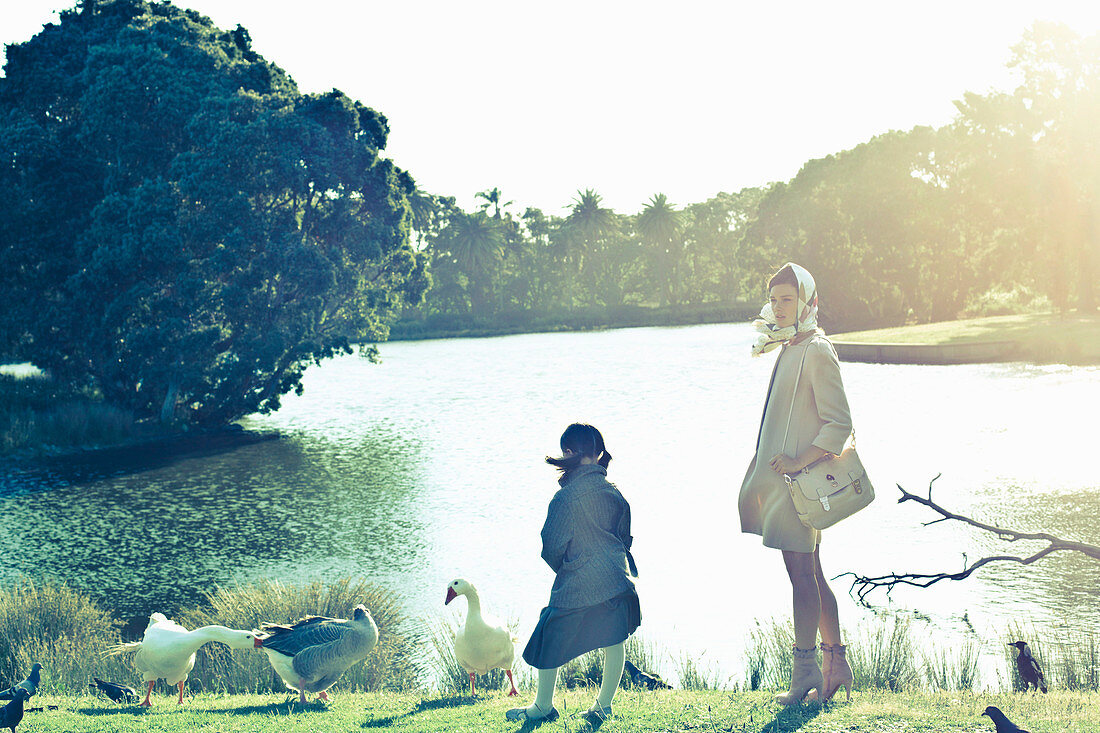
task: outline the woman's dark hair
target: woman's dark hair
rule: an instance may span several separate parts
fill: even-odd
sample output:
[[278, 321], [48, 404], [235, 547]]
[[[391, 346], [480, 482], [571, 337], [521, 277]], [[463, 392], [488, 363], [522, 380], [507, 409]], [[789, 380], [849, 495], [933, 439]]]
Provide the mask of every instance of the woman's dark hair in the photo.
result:
[[[580, 465], [582, 458], [589, 457], [597, 459], [598, 465], [606, 468], [612, 458], [611, 454], [607, 451], [602, 434], [594, 426], [587, 424], [575, 423], [568, 426], [560, 438], [560, 445], [563, 454], [561, 458], [546, 457], [546, 462], [556, 467], [565, 473]], [[567, 450], [572, 453], [567, 458], [564, 454]]]
[[769, 291], [778, 284], [789, 284], [794, 286], [797, 290], [799, 285], [797, 276], [790, 264], [785, 265], [776, 272], [772, 276], [768, 282], [767, 288]]

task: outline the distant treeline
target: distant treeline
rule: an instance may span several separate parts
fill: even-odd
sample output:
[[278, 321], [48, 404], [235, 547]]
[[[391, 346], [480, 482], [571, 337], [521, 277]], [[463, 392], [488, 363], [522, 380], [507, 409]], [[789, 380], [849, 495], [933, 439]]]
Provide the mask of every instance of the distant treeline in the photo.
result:
[[758, 308], [766, 275], [789, 259], [805, 265], [818, 277], [823, 326], [830, 331], [946, 319], [991, 293], [1094, 312], [1100, 254], [1096, 189], [1100, 186], [1100, 44], [1056, 25], [1036, 25], [1014, 51], [1022, 85], [1012, 93], [967, 94], [952, 125], [885, 134], [851, 150], [807, 163], [794, 179], [679, 206], [658, 192], [636, 215], [613, 212], [593, 189], [578, 192], [567, 215], [558, 217], [508, 201], [498, 188], [483, 192], [481, 211], [463, 212], [450, 196], [427, 193], [384, 153], [390, 127], [385, 115], [338, 91], [304, 94], [281, 68], [254, 52], [247, 29], [221, 30], [198, 12], [148, 0], [82, 0], [26, 42], [7, 45], [0, 101], [0, 360], [34, 362], [59, 384], [145, 420], [214, 426], [278, 408], [283, 394], [302, 391], [302, 375], [310, 365], [387, 339], [392, 325], [400, 337], [744, 319]]
[[885, 133], [853, 149], [806, 163], [793, 180], [724, 194], [679, 208], [658, 192], [638, 214], [621, 214], [603, 206], [596, 190], [579, 190], [564, 218], [513, 204], [497, 187], [480, 193], [481, 211], [463, 212], [451, 198], [417, 191], [410, 197], [418, 246], [429, 254], [433, 284], [421, 305], [407, 310], [396, 328], [401, 334], [447, 322], [456, 329], [526, 313], [533, 323], [551, 314], [650, 306], [759, 303], [767, 276], [786, 260], [806, 265], [819, 281], [823, 325], [834, 331], [951, 319], [992, 292], [1092, 313], [1097, 305], [1096, 281], [1100, 271], [1100, 134], [1100, 42], [1080, 38], [1062, 25], [1036, 24], [1016, 47], [1011, 65], [1021, 73], [1021, 86], [1011, 93], [966, 94], [951, 125]]

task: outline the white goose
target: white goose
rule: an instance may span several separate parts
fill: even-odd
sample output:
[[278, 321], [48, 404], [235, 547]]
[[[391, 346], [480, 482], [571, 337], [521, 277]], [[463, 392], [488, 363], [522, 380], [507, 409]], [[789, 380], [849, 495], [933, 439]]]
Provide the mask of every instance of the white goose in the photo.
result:
[[142, 706], [151, 706], [151, 693], [157, 679], [164, 678], [169, 686], [177, 686], [179, 691], [178, 704], [182, 704], [184, 684], [195, 663], [195, 654], [199, 647], [213, 641], [221, 642], [234, 649], [249, 649], [262, 647], [262, 638], [254, 631], [233, 630], [219, 625], [206, 626], [190, 631], [157, 611], [152, 614], [141, 641], [120, 644], [112, 648], [108, 653], [113, 654], [136, 652], [133, 661], [135, 668], [142, 674], [147, 690]]
[[299, 702], [306, 703], [306, 692], [316, 692], [321, 700], [329, 701], [327, 690], [352, 665], [366, 658], [376, 645], [379, 637], [377, 626], [364, 605], [357, 605], [353, 611], [353, 620], [313, 616], [304, 617], [292, 625], [263, 624], [263, 631], [269, 633], [263, 640], [263, 647], [272, 666], [282, 679], [287, 688], [299, 692]]
[[445, 606], [459, 595], [467, 596], [468, 611], [465, 624], [455, 636], [455, 655], [458, 662], [469, 673], [471, 694], [475, 695], [475, 675], [486, 674], [493, 669], [504, 669], [511, 687], [508, 696], [518, 695], [514, 682], [511, 669], [514, 661], [516, 639], [512, 637], [510, 631], [482, 612], [480, 598], [475, 587], [465, 579], [456, 579], [449, 584], [446, 596]]

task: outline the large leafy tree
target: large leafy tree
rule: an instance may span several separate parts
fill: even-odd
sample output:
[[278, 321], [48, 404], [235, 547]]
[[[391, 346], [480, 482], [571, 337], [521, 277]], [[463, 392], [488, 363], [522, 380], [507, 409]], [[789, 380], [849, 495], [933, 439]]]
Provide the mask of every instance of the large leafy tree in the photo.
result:
[[961, 152], [959, 184], [967, 189], [972, 208], [997, 213], [1000, 228], [1009, 232], [998, 243], [998, 267], [1014, 280], [1035, 285], [1063, 309], [1075, 303], [1084, 313], [1096, 310], [1098, 297], [1096, 281], [1100, 273], [1100, 97], [1100, 33], [1083, 38], [1060, 24], [1036, 23], [1015, 48], [1011, 65], [1021, 73], [1021, 85], [1011, 93], [968, 94], [957, 105], [960, 111], [958, 126], [967, 133], [969, 146]]
[[0, 80], [0, 203], [7, 214], [0, 222], [0, 276], [5, 293], [0, 321], [19, 325], [4, 334], [11, 354], [30, 359], [59, 378], [96, 387], [110, 400], [148, 414], [218, 425], [252, 412], [276, 409], [282, 394], [301, 389], [301, 377], [308, 364], [386, 338], [388, 320], [401, 301], [418, 301], [428, 284], [424, 260], [409, 244], [411, 177], [380, 156], [389, 130], [385, 117], [338, 92], [303, 96], [284, 72], [252, 52], [245, 29], [225, 33], [196, 12], [139, 0], [86, 0], [27, 42], [7, 47], [6, 76]]

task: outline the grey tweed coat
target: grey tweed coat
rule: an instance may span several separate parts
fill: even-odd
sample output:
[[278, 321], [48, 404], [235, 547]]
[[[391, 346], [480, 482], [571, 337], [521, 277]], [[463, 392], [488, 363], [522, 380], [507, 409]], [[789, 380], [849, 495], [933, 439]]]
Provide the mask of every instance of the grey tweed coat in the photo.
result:
[[561, 487], [550, 502], [547, 517], [541, 532], [543, 544], [542, 557], [556, 574], [548, 606], [569, 609], [593, 606], [633, 589], [637, 570], [631, 554], [630, 507], [616, 487], [606, 479], [606, 468], [594, 464], [578, 466], [560, 478]]

